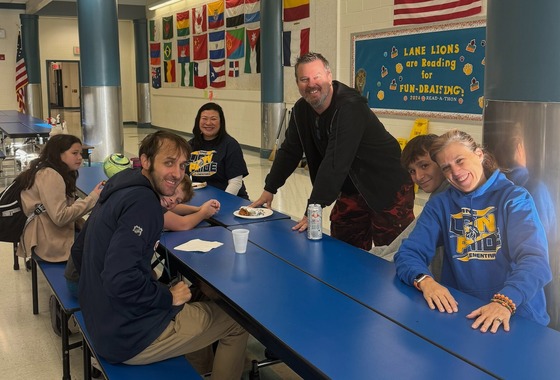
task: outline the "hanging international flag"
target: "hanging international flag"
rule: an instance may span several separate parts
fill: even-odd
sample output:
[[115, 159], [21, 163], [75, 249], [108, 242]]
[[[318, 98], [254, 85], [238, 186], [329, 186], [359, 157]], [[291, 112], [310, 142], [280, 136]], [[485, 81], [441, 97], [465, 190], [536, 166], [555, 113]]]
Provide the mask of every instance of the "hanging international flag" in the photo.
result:
[[205, 34], [196, 36], [198, 35], [193, 36], [193, 60], [197, 61], [204, 60], [208, 58], [207, 40], [207, 36], [208, 35]]
[[226, 25], [228, 28], [238, 26], [243, 24], [244, 20], [244, 0], [226, 0], [226, 7], [225, 11], [226, 19]]
[[225, 31], [221, 31], [211, 32], [209, 34], [209, 45], [208, 43], [209, 51], [209, 57], [214, 60], [219, 59], [225, 58]]
[[414, 24], [419, 24], [444, 21], [472, 16], [482, 13], [482, 0], [394, 0], [394, 26]]
[[176, 20], [177, 28], [177, 36], [180, 37], [184, 37], [189, 35], [190, 33], [190, 25], [189, 12], [188, 10], [184, 12], [177, 13], [176, 17], [177, 21]]
[[150, 61], [151, 65], [160, 65], [161, 63], [160, 43], [159, 42], [157, 43], [150, 43]]
[[300, 20], [306, 18], [310, 17], [309, 4], [309, 0], [284, 0], [284, 22], [288, 22]]
[[164, 40], [168, 40], [173, 38], [173, 16], [169, 16], [167, 17], [163, 17], [162, 20], [163, 38]]
[[244, 22], [247, 23], [260, 22], [260, 0], [245, 0], [245, 13]]
[[205, 60], [204, 62], [198, 62], [191, 63], [193, 70], [193, 79], [194, 87], [201, 89], [204, 89], [208, 87], [207, 82], [207, 68], [208, 64]]
[[210, 87], [217, 88], [222, 88], [226, 86], [225, 77], [225, 59], [215, 61], [210, 61]]
[[229, 61], [229, 69], [228, 76], [231, 77], [239, 77], [239, 61], [237, 60], [233, 61]]
[[190, 40], [191, 39], [187, 38], [185, 39], [177, 40], [177, 61], [180, 63], [186, 63], [190, 62]]
[[283, 34], [283, 66], [294, 66], [297, 60], [297, 58], [309, 52], [309, 46], [310, 28], [305, 28], [300, 30], [284, 31]]
[[176, 77], [175, 60], [171, 60], [169, 61], [165, 61], [164, 63], [165, 77], [165, 82], [169, 83], [173, 83], [176, 82]]
[[247, 29], [246, 32], [247, 38], [245, 60], [245, 64], [244, 73], [260, 73], [260, 27], [255, 29]]
[[156, 89], [162, 88], [161, 87], [161, 68], [159, 67], [152, 67], [152, 72], [151, 70], [152, 76], [152, 87]]
[[164, 61], [167, 61], [172, 59], [173, 57], [172, 50], [173, 52], [172, 42], [166, 42], [163, 44], [163, 48], [164, 54], [163, 52]]
[[206, 9], [206, 5], [201, 5], [203, 6], [197, 7], [192, 9], [192, 21], [195, 34], [199, 34], [203, 33], [207, 31], [207, 22]]
[[219, 0], [214, 2], [207, 4], [208, 14], [208, 29], [217, 29], [223, 27], [224, 23], [224, 0]]
[[226, 35], [226, 54], [228, 59], [238, 59], [243, 58], [244, 54], [244, 46], [245, 28], [239, 28], [237, 29], [227, 30]]
[[180, 63], [181, 70], [180, 85], [182, 87], [192, 87], [193, 85], [193, 80], [191, 66], [192, 68], [192, 63]]
[[151, 42], [153, 42], [159, 40], [158, 37], [157, 29], [156, 20], [150, 20], [149, 23], [149, 38]]
[[21, 36], [21, 31], [18, 34], [16, 57], [15, 87], [16, 97], [18, 105], [18, 111], [25, 113], [25, 94], [26, 86], [28, 83], [28, 77], [26, 67]]

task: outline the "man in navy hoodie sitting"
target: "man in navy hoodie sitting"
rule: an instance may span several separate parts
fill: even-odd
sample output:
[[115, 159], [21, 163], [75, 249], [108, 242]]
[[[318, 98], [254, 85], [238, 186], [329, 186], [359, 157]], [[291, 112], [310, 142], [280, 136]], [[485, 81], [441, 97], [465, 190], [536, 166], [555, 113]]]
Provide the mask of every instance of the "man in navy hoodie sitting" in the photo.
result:
[[[163, 228], [163, 215], [159, 197], [172, 195], [184, 176], [191, 148], [184, 139], [170, 132], [158, 131], [143, 139], [139, 152], [142, 169], [128, 169], [112, 177], [103, 190], [97, 206], [90, 217], [85, 232], [80, 272], [79, 298], [86, 325], [98, 353], [110, 362], [137, 365], [160, 361], [172, 357], [189, 354], [188, 358], [201, 374], [212, 370], [212, 379], [240, 379], [243, 369], [248, 333], [212, 301], [187, 303], [191, 298], [191, 291], [185, 283], [180, 282], [170, 288], [152, 277], [151, 261]], [[214, 341], [219, 341], [213, 366], [210, 346]], [[208, 354], [201, 361], [202, 353]]]

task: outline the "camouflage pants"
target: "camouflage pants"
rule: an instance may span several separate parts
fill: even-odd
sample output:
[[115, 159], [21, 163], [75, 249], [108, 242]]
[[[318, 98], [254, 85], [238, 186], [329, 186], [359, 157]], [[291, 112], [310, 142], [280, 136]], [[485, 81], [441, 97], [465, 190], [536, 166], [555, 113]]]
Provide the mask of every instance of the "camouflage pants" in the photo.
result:
[[397, 193], [391, 207], [377, 212], [370, 209], [360, 194], [341, 194], [337, 200], [330, 215], [331, 227], [331, 236], [365, 250], [371, 249], [373, 240], [374, 246], [387, 245], [393, 241], [414, 219], [413, 209], [414, 205], [414, 192], [412, 184], [404, 184]]

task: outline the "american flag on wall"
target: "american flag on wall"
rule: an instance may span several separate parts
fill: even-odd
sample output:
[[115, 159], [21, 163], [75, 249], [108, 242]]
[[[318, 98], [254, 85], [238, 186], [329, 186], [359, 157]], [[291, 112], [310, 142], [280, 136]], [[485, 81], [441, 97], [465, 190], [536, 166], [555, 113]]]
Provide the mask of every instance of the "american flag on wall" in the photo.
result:
[[394, 21], [393, 25], [397, 26], [413, 24], [420, 24], [450, 20], [477, 15], [482, 12], [482, 0], [394, 0]]
[[28, 79], [25, 61], [23, 53], [22, 43], [21, 36], [21, 31], [18, 35], [17, 45], [16, 64], [15, 86], [16, 96], [18, 104], [18, 110], [21, 112], [25, 112], [25, 87], [28, 83]]

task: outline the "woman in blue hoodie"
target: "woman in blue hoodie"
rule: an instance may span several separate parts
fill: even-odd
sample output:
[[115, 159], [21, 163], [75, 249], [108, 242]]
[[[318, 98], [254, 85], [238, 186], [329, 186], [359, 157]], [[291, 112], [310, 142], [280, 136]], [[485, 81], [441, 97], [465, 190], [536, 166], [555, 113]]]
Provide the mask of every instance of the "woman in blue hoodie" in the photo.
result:
[[[414, 230], [401, 246], [395, 258], [397, 274], [402, 281], [415, 287], [422, 292], [430, 308], [449, 313], [458, 312], [458, 304], [446, 287], [451, 287], [489, 302], [466, 316], [474, 320], [472, 327], [483, 332], [490, 331], [495, 333], [500, 326], [509, 332], [511, 316], [517, 314], [546, 326], [549, 321], [543, 287], [551, 280], [546, 235], [537, 213], [533, 199], [525, 189], [514, 185], [497, 168], [493, 158], [478, 145], [471, 136], [464, 132], [452, 130], [439, 137], [432, 145], [430, 152], [432, 159], [437, 162], [451, 186], [447, 191], [430, 198], [421, 215]], [[445, 248], [445, 253], [440, 284], [434, 280], [428, 269], [436, 248], [442, 244]]]

